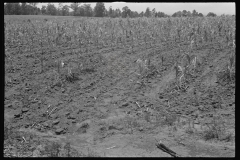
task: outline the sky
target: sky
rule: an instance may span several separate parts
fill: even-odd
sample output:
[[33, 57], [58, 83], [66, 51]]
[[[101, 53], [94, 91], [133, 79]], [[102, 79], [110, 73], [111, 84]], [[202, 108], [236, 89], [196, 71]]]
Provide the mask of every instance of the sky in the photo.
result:
[[[171, 15], [176, 12], [186, 10], [191, 12], [195, 9], [198, 13], [203, 13], [201, 14], [206, 15], [210, 12], [212, 12], [218, 15], [225, 14], [235, 15], [236, 13], [236, 7], [235, 3], [231, 2], [225, 3], [198, 3], [159, 3], [155, 2], [149, 3], [136, 3], [117, 2], [114, 2], [110, 3], [103, 3], [105, 4], [105, 8], [109, 9], [111, 5], [113, 9], [117, 9], [118, 7], [122, 12], [122, 8], [126, 6], [133, 11], [137, 11], [139, 13], [143, 11], [145, 12], [147, 7], [149, 7], [151, 11], [154, 7], [157, 12], [161, 11], [165, 13], [166, 14]], [[43, 4], [44, 5], [47, 5], [47, 3], [39, 3], [37, 6], [41, 8]], [[85, 3], [87, 4], [91, 4], [91, 8], [95, 7], [96, 3]], [[69, 5], [72, 3], [63, 3], [63, 5]], [[52, 3], [57, 7], [58, 7], [58, 3]]]

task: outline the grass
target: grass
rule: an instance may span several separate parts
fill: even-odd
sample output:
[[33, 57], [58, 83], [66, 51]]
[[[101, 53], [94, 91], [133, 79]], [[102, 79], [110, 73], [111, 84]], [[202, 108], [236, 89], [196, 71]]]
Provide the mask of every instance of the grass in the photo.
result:
[[232, 134], [228, 132], [227, 131], [226, 125], [223, 119], [219, 116], [215, 116], [210, 123], [211, 124], [208, 124], [206, 129], [202, 132], [202, 138], [207, 141], [210, 140], [214, 139], [218, 140], [223, 141], [223, 140], [227, 142], [231, 141], [233, 138]]

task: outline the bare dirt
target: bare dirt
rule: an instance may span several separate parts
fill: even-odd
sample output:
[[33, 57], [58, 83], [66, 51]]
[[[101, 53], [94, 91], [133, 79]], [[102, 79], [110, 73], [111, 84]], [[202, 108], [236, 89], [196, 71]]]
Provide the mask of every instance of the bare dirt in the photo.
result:
[[[57, 51], [45, 50], [44, 72], [40, 73], [41, 67], [36, 57], [41, 52], [33, 53], [25, 51], [21, 54], [17, 54], [17, 49], [12, 46], [10, 51], [14, 56], [11, 68], [9, 62], [5, 61], [5, 75], [4, 128], [21, 133], [20, 140], [14, 143], [20, 144], [27, 143], [32, 147], [32, 152], [38, 156], [35, 152], [40, 143], [53, 142], [65, 143], [70, 142], [71, 147], [82, 153], [94, 152], [97, 156], [118, 157], [172, 157], [155, 146], [158, 140], [182, 157], [235, 157], [235, 80], [229, 80], [225, 77], [219, 78], [219, 71], [226, 70], [227, 58], [231, 49], [220, 50], [217, 45], [211, 44], [196, 48], [193, 53], [200, 56], [202, 62], [198, 67], [193, 77], [189, 78], [186, 91], [175, 91], [175, 72], [173, 68], [174, 60], [178, 53], [177, 47], [167, 42], [149, 47], [142, 45], [134, 47], [134, 52], [130, 52], [126, 47], [113, 50], [107, 46], [99, 49], [81, 50], [81, 58], [84, 68], [78, 75], [79, 79], [72, 82], [64, 81], [63, 85], [48, 86], [52, 83], [53, 71], [51, 55], [66, 62], [70, 59], [76, 59], [80, 49], [75, 49], [73, 55], [71, 50], [63, 47]], [[139, 79], [137, 75], [138, 71], [136, 59], [149, 57], [152, 63], [159, 71], [148, 78]], [[208, 124], [212, 124], [215, 116], [219, 121], [223, 119], [225, 125], [224, 136], [208, 140], [204, 139], [204, 134]], [[188, 122], [189, 117], [193, 122], [195, 128], [190, 128]], [[164, 62], [159, 58], [164, 55]], [[230, 138], [223, 137], [229, 134]], [[187, 47], [184, 43], [180, 45]], [[21, 137], [26, 138], [24, 142]], [[149, 112], [144, 111], [148, 108]]]

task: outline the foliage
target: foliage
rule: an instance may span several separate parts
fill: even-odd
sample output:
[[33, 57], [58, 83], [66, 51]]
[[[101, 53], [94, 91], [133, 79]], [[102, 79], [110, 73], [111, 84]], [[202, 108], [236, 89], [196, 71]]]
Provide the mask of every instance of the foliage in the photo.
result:
[[43, 15], [47, 14], [47, 8], [46, 10], [47, 7], [43, 5], [41, 9], [42, 14], [45, 14]]
[[150, 17], [151, 14], [150, 9], [148, 6], [144, 14], [145, 17]]
[[53, 5], [55, 4], [50, 4], [50, 2], [47, 6], [46, 10], [47, 12], [47, 14], [52, 15], [57, 15], [57, 10], [55, 6]]
[[104, 3], [100, 2], [97, 2], [95, 7], [94, 8], [94, 13], [95, 17], [103, 17], [104, 15], [105, 7]]
[[125, 18], [128, 16], [131, 16], [131, 10], [126, 6], [122, 8], [122, 17]]
[[84, 12], [84, 16], [88, 17], [92, 17], [93, 15], [93, 9], [92, 9], [90, 4], [84, 4], [83, 7]]
[[[133, 11], [126, 6], [122, 8], [122, 12], [120, 9], [115, 9], [115, 10], [111, 7], [107, 10], [102, 2], [98, 2], [94, 8], [95, 9], [92, 8], [90, 4], [86, 4], [80, 5], [80, 3], [72, 3], [70, 6], [66, 5], [63, 6], [62, 3], [59, 3], [59, 7], [57, 8], [56, 9], [55, 5], [50, 3], [46, 6], [42, 5], [41, 9], [36, 7], [37, 3], [28, 3], [22, 2], [24, 3], [5, 3], [4, 6], [4, 15], [35, 15], [39, 14], [46, 15], [54, 15], [67, 16], [71, 15], [75, 16], [98, 17], [105, 17], [105, 16], [113, 18], [118, 17], [126, 18], [128, 16], [132, 18], [145, 16], [146, 17], [168, 17], [168, 15], [163, 12], [157, 12], [155, 8], [151, 11], [149, 7], [147, 7], [145, 12], [137, 13], [139, 12]], [[204, 17], [202, 13], [198, 13], [195, 9], [192, 12], [184, 10], [183, 11], [179, 11], [174, 13], [171, 17]], [[214, 17], [217, 15], [212, 12], [207, 13], [207, 17]], [[73, 11], [71, 13], [69, 9], [70, 7]]]
[[72, 3], [70, 6], [70, 7], [73, 11], [73, 16], [77, 16], [77, 11], [80, 4], [78, 3]]
[[5, 4], [4, 5], [4, 15], [29, 15], [27, 14], [35, 15], [40, 13], [40, 9], [36, 7], [36, 3], [26, 4], [28, 3], [22, 3], [20, 6], [20, 3], [7, 3]]
[[205, 140], [209, 140], [214, 139], [230, 141], [232, 138], [232, 134], [227, 132], [226, 127], [226, 125], [222, 118], [218, 116], [214, 116], [210, 124], [207, 125], [207, 129], [203, 131], [203, 137]]
[[[152, 11], [148, 8], [144, 14], [143, 11], [140, 15], [137, 11], [133, 11], [126, 6], [122, 8], [122, 12], [119, 8], [113, 10], [110, 6], [108, 10], [104, 7], [104, 3], [100, 2], [102, 3], [97, 3], [97, 4], [93, 9], [90, 4], [85, 4], [81, 5], [80, 3], [71, 3], [70, 6], [59, 3], [59, 5], [57, 9], [54, 4], [50, 2], [47, 6], [43, 5], [40, 9], [36, 7], [37, 3], [5, 3], [4, 6], [4, 15], [34, 15], [38, 14], [47, 15], [71, 16], [77, 16], [94, 17], [92, 16], [99, 17], [109, 17], [113, 18], [120, 17], [126, 18], [128, 16], [132, 18], [138, 17], [142, 17], [144, 15], [147, 17], [167, 17], [166, 13], [161, 12], [157, 12], [155, 8]], [[69, 10], [71, 9], [72, 11]]]
[[62, 16], [68, 16], [69, 14], [69, 6], [65, 5], [64, 5], [61, 10], [62, 14]]
[[212, 12], [209, 12], [207, 15], [207, 17], [216, 17], [216, 14]]
[[190, 11], [182, 10], [184, 11], [179, 11], [174, 13], [172, 16], [173, 17], [203, 17], [203, 14], [201, 13], [199, 13], [195, 10], [192, 11], [192, 14]]

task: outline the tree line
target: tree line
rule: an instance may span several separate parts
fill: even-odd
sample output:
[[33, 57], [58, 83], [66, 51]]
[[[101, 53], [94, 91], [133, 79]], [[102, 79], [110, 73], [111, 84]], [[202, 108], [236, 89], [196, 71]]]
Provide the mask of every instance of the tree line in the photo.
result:
[[[43, 5], [40, 10], [37, 6], [38, 3], [4, 3], [4, 15], [44, 15], [65, 16], [73, 16], [94, 17], [109, 17], [113, 18], [120, 17], [124, 18], [129, 17], [133, 18], [136, 17], [171, 17], [171, 16], [166, 14], [163, 12], [157, 12], [155, 8], [151, 10], [147, 7], [145, 12], [138, 13], [137, 11], [133, 11], [126, 6], [121, 9], [123, 10], [117, 9], [112, 9], [111, 5], [107, 10], [105, 7], [104, 3], [100, 2], [99, 1], [93, 9], [90, 4], [85, 4], [75, 3], [71, 3], [69, 7], [68, 5], [63, 5], [63, 3], [59, 3], [58, 7], [55, 7], [55, 5], [51, 3], [48, 3], [47, 6]], [[192, 12], [184, 10], [183, 11], [179, 11], [174, 13], [172, 17], [203, 17], [203, 13], [199, 13], [195, 10], [192, 11]], [[207, 17], [214, 17], [217, 15], [216, 14], [212, 12], [208, 12]]]

